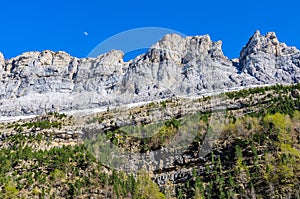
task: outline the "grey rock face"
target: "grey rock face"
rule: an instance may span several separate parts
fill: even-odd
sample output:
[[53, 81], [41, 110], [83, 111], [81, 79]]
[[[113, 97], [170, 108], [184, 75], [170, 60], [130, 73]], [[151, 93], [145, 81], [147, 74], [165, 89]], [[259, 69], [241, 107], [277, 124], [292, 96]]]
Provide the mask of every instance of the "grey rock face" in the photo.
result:
[[154, 45], [151, 48], [148, 52], [130, 63], [122, 81], [123, 91], [127, 90], [145, 98], [149, 98], [150, 99], [158, 95], [162, 97], [168, 97], [174, 95], [194, 95], [206, 92], [213, 89], [224, 88], [227, 86], [233, 86], [232, 82], [229, 77], [229, 75], [238, 72], [232, 64], [230, 60], [224, 56], [221, 47], [221, 42], [212, 42], [208, 35], [182, 38], [178, 35], [166, 35], [164, 38]]
[[5, 60], [3, 55], [0, 51], [0, 79], [4, 71]]
[[265, 84], [272, 83], [298, 83], [300, 79], [299, 78], [299, 69], [300, 65], [299, 63], [300, 51], [293, 47], [289, 47], [285, 44], [279, 42], [274, 32], [267, 33], [264, 37], [257, 31], [251, 38], [248, 43], [241, 52], [240, 57], [240, 71], [245, 72], [254, 77], [259, 81]]
[[274, 32], [263, 36], [257, 31], [242, 50], [239, 59], [230, 60], [222, 53], [222, 41], [213, 42], [208, 35], [183, 38], [175, 34], [167, 35], [155, 44], [145, 53], [128, 62], [123, 61], [123, 52], [115, 50], [109, 52], [96, 58], [75, 58], [64, 52], [53, 52], [48, 50], [41, 52], [28, 52], [6, 61], [0, 53], [0, 108], [2, 116], [8, 116], [32, 114], [38, 114], [51, 111], [62, 111], [83, 109], [153, 100], [175, 96], [187, 95], [193, 96], [236, 87], [252, 85], [282, 83], [298, 83], [300, 79], [300, 52], [294, 47], [289, 47], [279, 42]]

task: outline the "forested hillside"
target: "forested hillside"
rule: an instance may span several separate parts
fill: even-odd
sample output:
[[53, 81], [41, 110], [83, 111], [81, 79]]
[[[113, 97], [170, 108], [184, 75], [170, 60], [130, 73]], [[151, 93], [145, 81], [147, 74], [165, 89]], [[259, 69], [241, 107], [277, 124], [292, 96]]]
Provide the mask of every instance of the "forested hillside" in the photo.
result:
[[[129, 127], [117, 127], [95, 132], [98, 136], [93, 139], [84, 140], [80, 133], [69, 133], [70, 129], [78, 124], [75, 118], [62, 114], [52, 113], [29, 120], [0, 124], [0, 198], [198, 198], [300, 198], [300, 139], [299, 84], [290, 86], [278, 86], [255, 88], [236, 92], [226, 93], [227, 99], [239, 105], [226, 108], [226, 117], [220, 128], [218, 139], [213, 140], [213, 149], [204, 157], [199, 157], [199, 152], [207, 135], [213, 130], [209, 124], [213, 113], [200, 111], [192, 114], [177, 116], [160, 122], [160, 128], [153, 128], [152, 123], [142, 124], [135, 124], [142, 126], [145, 132], [156, 131], [152, 137], [136, 138], [125, 132]], [[194, 126], [197, 122], [198, 133], [181, 157], [188, 157], [182, 161], [175, 160], [170, 167], [156, 170], [143, 170], [131, 173], [115, 170], [95, 155], [95, 150], [108, 149], [96, 140], [104, 138], [109, 141], [107, 145], [114, 145], [125, 151], [145, 153], [167, 147], [169, 142], [183, 129], [188, 129], [186, 125]], [[174, 100], [156, 104], [165, 109], [175, 104]], [[102, 124], [106, 118], [95, 117], [88, 123]], [[195, 118], [187, 122], [186, 118]], [[165, 176], [177, 176], [172, 179]], [[177, 106], [181, 106], [178, 100]], [[151, 104], [152, 108], [157, 105]], [[160, 179], [169, 179], [164, 181]]]

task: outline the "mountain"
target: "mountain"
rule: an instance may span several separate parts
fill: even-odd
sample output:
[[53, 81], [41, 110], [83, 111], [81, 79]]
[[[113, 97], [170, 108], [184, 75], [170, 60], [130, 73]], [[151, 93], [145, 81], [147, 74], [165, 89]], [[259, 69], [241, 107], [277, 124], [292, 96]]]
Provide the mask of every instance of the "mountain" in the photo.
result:
[[145, 53], [127, 62], [123, 61], [124, 52], [113, 50], [96, 58], [75, 58], [64, 52], [53, 52], [48, 50], [41, 52], [27, 52], [6, 61], [0, 53], [0, 106], [2, 116], [33, 115], [38, 115], [45, 112], [78, 110], [107, 106], [112, 106], [137, 102], [150, 101], [177, 96], [194, 96], [236, 88], [242, 88], [253, 85], [280, 84], [300, 83], [300, 52], [295, 48], [279, 42], [274, 32], [262, 35], [257, 31], [242, 50], [238, 59], [230, 60], [222, 53], [222, 41], [213, 42], [208, 35], [200, 36], [189, 36], [185, 38], [175, 34], [166, 35]]

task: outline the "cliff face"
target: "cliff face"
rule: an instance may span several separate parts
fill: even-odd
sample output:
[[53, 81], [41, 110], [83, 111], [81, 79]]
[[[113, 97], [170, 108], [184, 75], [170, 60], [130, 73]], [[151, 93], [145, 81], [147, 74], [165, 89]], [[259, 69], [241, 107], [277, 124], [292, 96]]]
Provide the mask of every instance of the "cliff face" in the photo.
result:
[[173, 96], [188, 95], [193, 96], [219, 90], [224, 90], [234, 87], [253, 85], [284, 83], [298, 83], [300, 79], [300, 52], [294, 47], [289, 47], [279, 42], [274, 32], [263, 36], [257, 31], [242, 50], [239, 59], [229, 60], [223, 53], [221, 48], [222, 42], [213, 42], [208, 35], [182, 38], [176, 34], [167, 35], [155, 44], [144, 54], [128, 62], [124, 62], [122, 52], [113, 50], [96, 58], [75, 58], [64, 52], [45, 51], [41, 52], [28, 52], [6, 61], [0, 53], [0, 105], [2, 116], [8, 116], [32, 114], [39, 114], [45, 112], [75, 110], [130, 103], [134, 102], [154, 100]]

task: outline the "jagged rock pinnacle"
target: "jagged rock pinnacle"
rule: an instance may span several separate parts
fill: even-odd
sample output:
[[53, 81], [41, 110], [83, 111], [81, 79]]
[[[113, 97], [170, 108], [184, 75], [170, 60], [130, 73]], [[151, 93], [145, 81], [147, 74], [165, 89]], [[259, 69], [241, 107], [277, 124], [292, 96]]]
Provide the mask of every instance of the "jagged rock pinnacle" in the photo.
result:
[[280, 47], [283, 48], [287, 47], [286, 46], [285, 44], [280, 44], [274, 32], [269, 32], [264, 36], [261, 35], [259, 31], [256, 31], [254, 35], [252, 36], [247, 44], [242, 50], [240, 54], [240, 58], [242, 59], [251, 54], [262, 52], [277, 56], [281, 56]]
[[288, 78], [291, 83], [292, 79], [291, 75], [293, 72], [295, 67], [299, 67], [299, 63], [294, 66], [295, 63], [293, 63], [294, 58], [300, 52], [294, 47], [289, 47], [284, 43], [280, 43], [274, 32], [268, 32], [265, 36], [261, 35], [259, 31], [256, 31], [254, 35], [250, 39], [246, 46], [241, 51], [239, 60], [240, 70], [248, 73], [252, 76], [258, 79], [264, 83], [280, 81], [286, 81]]

